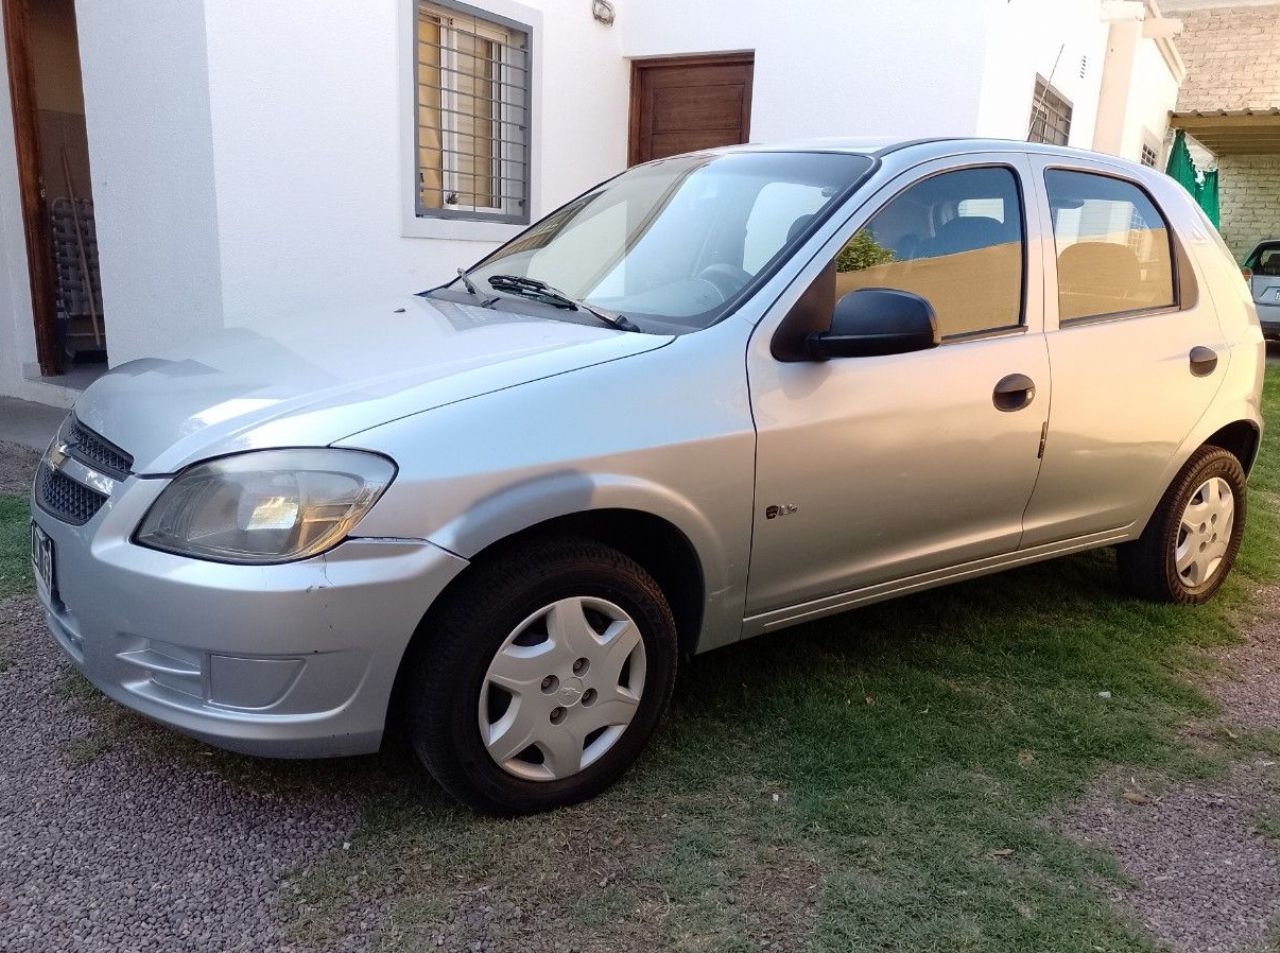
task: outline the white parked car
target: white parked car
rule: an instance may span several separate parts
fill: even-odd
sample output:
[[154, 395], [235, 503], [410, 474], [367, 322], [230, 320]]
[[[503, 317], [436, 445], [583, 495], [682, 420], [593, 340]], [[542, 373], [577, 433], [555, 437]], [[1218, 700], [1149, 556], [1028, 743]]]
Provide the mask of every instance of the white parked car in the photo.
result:
[[163, 723], [237, 751], [291, 757], [375, 751], [391, 718], [400, 718], [427, 768], [447, 790], [482, 811], [542, 810], [591, 796], [616, 779], [646, 746], [671, 695], [679, 658], [889, 597], [1091, 548], [1117, 546], [1123, 583], [1144, 597], [1190, 604], [1210, 598], [1230, 571], [1245, 526], [1247, 474], [1259, 445], [1264, 343], [1251, 298], [1227, 249], [1184, 191], [1164, 174], [1113, 158], [1022, 143], [954, 140], [910, 143], [826, 142], [729, 148], [649, 162], [585, 192], [444, 286], [355, 314], [233, 329], [188, 350], [117, 367], [85, 392], [45, 457], [34, 486], [32, 554], [52, 633], [87, 677], [112, 698]]
[[1245, 260], [1244, 269], [1246, 278], [1249, 283], [1264, 335], [1268, 339], [1280, 341], [1280, 240], [1268, 240], [1259, 243]]

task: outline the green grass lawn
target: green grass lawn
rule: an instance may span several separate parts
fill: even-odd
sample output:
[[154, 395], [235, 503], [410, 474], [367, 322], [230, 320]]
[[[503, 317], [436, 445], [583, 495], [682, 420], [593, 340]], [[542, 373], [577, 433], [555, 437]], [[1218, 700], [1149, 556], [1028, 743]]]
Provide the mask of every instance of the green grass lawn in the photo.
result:
[[33, 581], [31, 576], [28, 520], [29, 516], [28, 504], [23, 497], [0, 495], [0, 599], [32, 590]]
[[[1189, 721], [1213, 716], [1214, 705], [1195, 684], [1208, 649], [1236, 638], [1232, 622], [1260, 585], [1280, 579], [1275, 493], [1280, 492], [1280, 451], [1271, 440], [1258, 464], [1244, 550], [1233, 578], [1211, 605], [1191, 609], [1146, 604], [1119, 593], [1111, 552], [1086, 554], [874, 606], [696, 658], [683, 670], [673, 711], [650, 754], [614, 789], [591, 803], [537, 818], [503, 821], [478, 818], [454, 806], [397, 750], [363, 767], [371, 794], [348, 845], [295, 872], [279, 909], [300, 938], [324, 943], [349, 931], [353, 914], [379, 923], [385, 949], [433, 948], [437, 933], [452, 941], [489, 939], [501, 950], [554, 934], [580, 950], [753, 951], [766, 937], [785, 949], [881, 951], [1137, 951], [1159, 947], [1105, 897], [1119, 875], [1111, 858], [1058, 835], [1053, 820], [1096, 779], [1115, 768], [1147, 779], [1211, 777], [1244, 750], [1280, 750], [1272, 737], [1247, 736], [1191, 746], [1180, 731]], [[25, 586], [25, 528], [22, 503], [0, 502], [0, 586]], [[1280, 373], [1269, 367], [1267, 413], [1280, 421]], [[278, 771], [319, 770], [294, 763]]]

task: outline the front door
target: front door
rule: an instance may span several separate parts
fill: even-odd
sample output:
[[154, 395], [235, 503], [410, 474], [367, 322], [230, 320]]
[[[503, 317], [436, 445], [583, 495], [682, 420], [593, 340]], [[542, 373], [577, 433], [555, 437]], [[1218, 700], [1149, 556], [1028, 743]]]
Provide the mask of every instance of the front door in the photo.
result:
[[749, 137], [753, 67], [753, 53], [736, 53], [633, 61], [629, 162], [633, 165], [658, 158], [713, 147], [747, 142]]
[[[1050, 377], [1041, 321], [1041, 274], [1026, 253], [1038, 240], [1038, 224], [1029, 224], [1021, 197], [1025, 158], [966, 156], [967, 167], [957, 169], [955, 160], [922, 166], [886, 186], [868, 207], [876, 209], [834, 256], [835, 298], [860, 288], [887, 287], [918, 293], [934, 305], [943, 342], [929, 351], [818, 362], [777, 360], [770, 351], [768, 320], [757, 330], [749, 351], [748, 372], [758, 436], [756, 517], [748, 589], [748, 615], [756, 615], [1018, 549], [1023, 513], [1037, 477], [1041, 432], [1049, 411]], [[1033, 393], [996, 393], [1017, 374], [1035, 384]]]

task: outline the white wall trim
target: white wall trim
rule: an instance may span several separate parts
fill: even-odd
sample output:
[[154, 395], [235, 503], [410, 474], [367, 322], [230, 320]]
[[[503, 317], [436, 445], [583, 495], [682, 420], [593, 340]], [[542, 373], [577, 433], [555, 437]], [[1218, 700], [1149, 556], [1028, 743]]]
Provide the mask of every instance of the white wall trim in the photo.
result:
[[[416, 211], [416, 91], [414, 77], [416, 0], [398, 0], [398, 29], [400, 108], [400, 208], [402, 237], [495, 243], [506, 242], [525, 229], [526, 225], [468, 220], [419, 217]], [[470, 0], [469, 5], [500, 18], [528, 25], [530, 33], [531, 65], [529, 160], [530, 168], [528, 204], [531, 223], [537, 221], [541, 207], [542, 85], [543, 69], [542, 12], [511, 0]]]

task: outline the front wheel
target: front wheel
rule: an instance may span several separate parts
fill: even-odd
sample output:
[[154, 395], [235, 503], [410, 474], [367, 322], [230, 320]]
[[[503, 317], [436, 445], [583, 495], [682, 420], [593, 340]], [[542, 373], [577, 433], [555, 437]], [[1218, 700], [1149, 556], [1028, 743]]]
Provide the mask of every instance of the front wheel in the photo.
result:
[[1121, 581], [1134, 595], [1158, 601], [1197, 605], [1208, 600], [1224, 582], [1236, 559], [1245, 526], [1247, 505], [1246, 477], [1239, 460], [1226, 449], [1209, 446], [1197, 450], [1172, 483], [1140, 538], [1117, 548]]
[[592, 541], [566, 539], [523, 545], [476, 567], [446, 599], [410, 672], [409, 734], [420, 759], [445, 790], [475, 809], [496, 814], [530, 813], [579, 802], [603, 790], [628, 768], [648, 742], [672, 694], [678, 653], [675, 624], [667, 601], [651, 575], [624, 554]]

